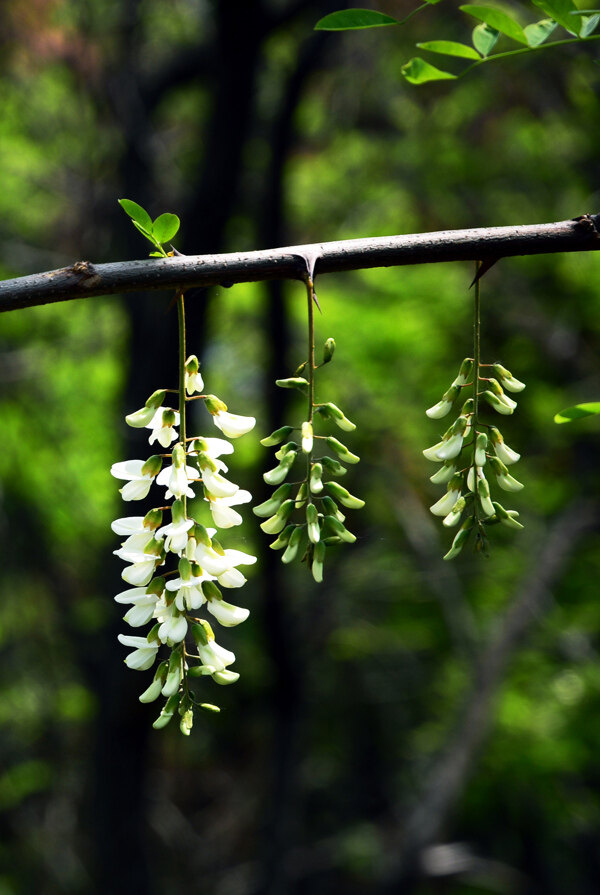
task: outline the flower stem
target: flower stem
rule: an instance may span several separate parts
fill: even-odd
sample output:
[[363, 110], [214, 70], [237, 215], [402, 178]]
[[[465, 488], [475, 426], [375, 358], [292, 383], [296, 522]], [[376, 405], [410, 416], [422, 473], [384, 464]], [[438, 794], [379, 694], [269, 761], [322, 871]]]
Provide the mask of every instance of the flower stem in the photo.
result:
[[[185, 369], [186, 351], [185, 313], [184, 298], [184, 293], [180, 290], [176, 294], [178, 315], [179, 357], [179, 403], [180, 425], [180, 436], [179, 440], [185, 452], [186, 442], [186, 416]], [[187, 514], [186, 497], [184, 493], [183, 497], [184, 513]]]
[[[307, 421], [312, 425], [314, 410], [314, 389], [315, 367], [314, 334], [314, 285], [312, 277], [308, 273], [306, 278], [307, 300], [308, 355], [307, 357], [308, 377], [308, 394]], [[308, 490], [310, 477], [312, 457], [312, 448], [307, 457], [307, 476], [306, 481]]]

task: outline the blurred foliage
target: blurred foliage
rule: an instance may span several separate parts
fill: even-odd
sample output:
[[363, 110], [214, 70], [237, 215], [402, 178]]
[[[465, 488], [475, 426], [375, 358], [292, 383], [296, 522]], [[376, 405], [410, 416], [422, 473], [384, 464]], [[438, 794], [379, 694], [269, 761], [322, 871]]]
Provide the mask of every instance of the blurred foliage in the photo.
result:
[[[554, 517], [578, 494], [598, 495], [598, 430], [592, 420], [556, 427], [551, 418], [562, 407], [600, 395], [599, 254], [502, 260], [482, 280], [484, 354], [503, 363], [529, 385], [503, 430], [508, 443], [524, 455], [518, 472], [527, 489], [513, 501], [527, 527], [521, 535], [499, 532], [489, 560], [464, 552], [450, 569], [439, 561], [449, 537], [427, 515], [438, 495], [421, 451], [441, 434], [424, 412], [444, 391], [471, 345], [471, 264], [442, 264], [331, 275], [316, 282], [323, 315], [316, 320], [318, 340], [336, 337], [336, 361], [322, 372], [324, 393], [359, 424], [349, 443], [363, 460], [342, 482], [368, 503], [352, 520], [360, 541], [342, 551], [317, 589], [303, 570], [285, 569], [282, 590], [299, 655], [302, 692], [288, 694], [297, 725], [291, 762], [298, 780], [286, 797], [285, 893], [378, 893], [382, 871], [395, 847], [392, 834], [426, 786], [439, 752], [450, 745], [493, 635], [547, 537]], [[99, 713], [96, 682], [124, 657], [116, 641], [118, 568], [109, 522], [122, 512], [109, 464], [123, 458], [123, 394], [130, 369], [131, 316], [115, 297], [35, 308], [3, 315], [0, 330], [0, 411], [5, 439], [0, 457], [0, 530], [5, 544], [0, 606], [0, 806], [1, 810], [0, 895], [98, 893], [91, 856], [96, 832], [93, 795]], [[600, 69], [591, 50], [569, 49], [485, 67], [460, 83], [413, 90], [399, 76], [408, 51], [439, 20], [441, 33], [454, 37], [443, 3], [405, 27], [327, 36], [325, 60], [309, 79], [294, 113], [295, 135], [284, 178], [288, 244], [407, 232], [559, 220], [599, 209]], [[135, 256], [119, 230], [129, 136], [114, 110], [138, 77], [149, 97], [153, 76], [192, 50], [198, 66], [172, 83], [145, 118], [145, 169], [152, 215], [167, 207], [181, 214], [183, 235], [195, 228], [188, 199], [205, 151], [211, 97], [207, 73], [215, 63], [216, 4], [198, 0], [125, 4], [94, 0], [39, 0], [25, 7], [14, 0], [0, 10], [5, 35], [0, 123], [0, 270], [5, 277], [57, 267], [83, 256], [100, 262]], [[599, 676], [598, 535], [582, 538], [524, 646], [516, 645], [492, 707], [491, 725], [438, 841], [470, 846], [462, 868], [404, 886], [403, 893], [467, 895], [490, 892], [594, 893], [598, 878]], [[157, 891], [170, 895], [201, 876], [203, 890], [222, 895], [260, 890], [269, 787], [278, 757], [270, 689], [279, 672], [267, 647], [260, 570], [253, 571], [245, 596], [254, 613], [234, 639], [242, 680], [219, 693], [223, 713], [203, 720], [187, 743], [170, 730], [152, 736], [141, 829]], [[268, 355], [262, 287], [252, 284], [214, 291], [203, 332], [189, 335], [204, 343], [203, 369], [215, 392], [231, 394], [231, 410], [257, 415], [257, 438], [268, 433], [263, 364]], [[269, 128], [282, 88], [324, 4], [305, 3], [300, 18], [272, 30], [262, 44], [250, 130], [243, 145], [240, 188], [223, 249], [258, 248], [260, 207], [270, 168]], [[283, 296], [294, 334], [284, 363], [292, 370], [303, 356], [304, 287], [290, 282]], [[236, 481], [256, 492], [270, 453], [248, 439], [236, 450]], [[260, 534], [250, 522], [227, 544], [253, 550]], [[154, 355], [171, 351], [160, 328], [146, 350]], [[405, 8], [391, 1], [377, 6], [392, 16]], [[115, 770], [122, 758], [118, 738], [113, 740]]]

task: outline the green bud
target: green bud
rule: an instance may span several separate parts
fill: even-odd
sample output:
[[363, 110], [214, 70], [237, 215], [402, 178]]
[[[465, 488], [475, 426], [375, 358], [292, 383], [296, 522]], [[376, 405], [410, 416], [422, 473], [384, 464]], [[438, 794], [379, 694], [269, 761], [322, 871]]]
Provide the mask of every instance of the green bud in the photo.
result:
[[312, 503], [308, 503], [306, 510], [307, 532], [309, 540], [314, 544], [318, 543], [320, 539], [320, 533], [318, 513], [316, 506]]
[[481, 467], [485, 465], [487, 459], [486, 454], [488, 439], [486, 433], [479, 433], [476, 438], [475, 461], [475, 465]]
[[289, 426], [283, 426], [273, 432], [268, 436], [260, 440], [260, 444], [266, 447], [275, 446], [286, 440], [293, 431], [293, 427]]
[[346, 417], [339, 407], [330, 402], [316, 409], [320, 412], [327, 411], [326, 416], [334, 421], [338, 427], [345, 431], [352, 431], [356, 429], [356, 425], [346, 418]]
[[198, 704], [198, 708], [205, 712], [214, 713], [220, 713], [220, 708], [216, 705], [205, 703]]
[[323, 541], [319, 541], [319, 543], [315, 544], [313, 550], [313, 555], [311, 567], [311, 572], [316, 583], [321, 583], [323, 579], [323, 571], [326, 549], [325, 543]]
[[291, 535], [295, 528], [295, 524], [290, 524], [283, 530], [279, 536], [274, 542], [269, 545], [271, 549], [277, 550], [284, 549], [288, 545]]
[[211, 541], [213, 550], [222, 556], [225, 556], [225, 551], [220, 542], [213, 536]]
[[283, 530], [290, 515], [294, 508], [294, 499], [288, 499], [281, 505], [276, 514], [272, 516], [260, 525], [261, 529], [267, 534], [277, 534]]
[[359, 462], [360, 458], [356, 455], [350, 452], [347, 447], [335, 438], [330, 436], [326, 440], [329, 447], [333, 449], [342, 461], [348, 464], [354, 464]]
[[292, 451], [298, 451], [299, 445], [295, 442], [291, 441], [283, 445], [274, 455], [277, 459], [281, 461], [286, 455]]
[[336, 346], [335, 340], [330, 337], [325, 341], [323, 351], [323, 359], [322, 364], [324, 365], [330, 362], [333, 358]]
[[152, 725], [154, 729], [163, 729], [170, 721], [178, 707], [179, 703], [179, 694], [177, 692], [168, 699], [159, 716]]
[[202, 619], [191, 626], [191, 633], [197, 645], [207, 645], [209, 641], [214, 640], [214, 633], [209, 623]]
[[521, 391], [526, 387], [524, 383], [516, 379], [511, 372], [497, 362], [493, 367], [494, 371], [500, 378], [504, 387], [513, 393], [517, 393]]
[[325, 487], [329, 494], [340, 502], [344, 506], [348, 508], [357, 509], [362, 508], [366, 502], [352, 495], [344, 488], [336, 482], [327, 482]]
[[277, 379], [275, 383], [278, 387], [289, 389], [298, 389], [304, 394], [308, 394], [308, 389], [309, 383], [305, 378], [301, 377], [289, 377], [291, 378]]
[[302, 508], [306, 502], [307, 498], [307, 489], [306, 482], [302, 482], [299, 487], [296, 495], [295, 502], [295, 508], [298, 509]]
[[235, 683], [240, 677], [239, 673], [228, 670], [222, 670], [224, 671], [215, 672], [212, 676], [213, 680], [218, 684], [223, 685], [229, 685]]
[[322, 499], [323, 511], [324, 509], [325, 514], [335, 516], [342, 524], [345, 520], [345, 515], [340, 511], [335, 502], [331, 497], [327, 496]]
[[323, 527], [327, 534], [327, 535], [332, 534], [340, 538], [347, 543], [354, 543], [356, 540], [356, 536], [349, 532], [341, 522], [334, 516], [329, 515], [325, 517]]
[[155, 701], [160, 696], [161, 692], [162, 684], [160, 680], [154, 680], [150, 685], [139, 697], [139, 701], [142, 703], [149, 703]]
[[148, 458], [142, 467], [142, 475], [149, 475], [153, 477], [157, 475], [160, 471], [162, 467], [162, 459], [159, 455], [154, 455]]
[[467, 383], [472, 374], [474, 363], [473, 359], [469, 358], [465, 358], [462, 363], [457, 376], [451, 385], [456, 386], [461, 386]]
[[291, 451], [285, 455], [278, 466], [264, 474], [263, 478], [266, 483], [272, 485], [278, 485], [282, 483], [287, 476], [296, 458], [296, 451]]
[[515, 517], [519, 515], [514, 511], [508, 511], [500, 504], [494, 501], [493, 504], [497, 516], [500, 522], [510, 528], [517, 530], [523, 529], [524, 527]]
[[515, 409], [489, 390], [483, 391], [483, 396], [494, 410], [503, 415], [511, 415]]
[[193, 724], [193, 709], [188, 709], [183, 715], [180, 722], [180, 730], [183, 735], [190, 735]]
[[463, 524], [456, 535], [453, 541], [450, 549], [443, 558], [446, 561], [453, 559], [460, 553], [469, 536], [472, 526], [473, 528], [474, 521], [473, 517], [469, 517]]
[[489, 486], [487, 480], [483, 477], [478, 479], [477, 484], [477, 493], [482, 510], [486, 516], [493, 516], [495, 512], [490, 496]]
[[303, 361], [297, 368], [294, 375], [297, 377], [301, 376], [302, 372], [303, 372], [307, 365], [307, 361]]
[[325, 470], [331, 475], [339, 477], [347, 474], [347, 469], [336, 460], [327, 456], [325, 456], [319, 459]]
[[273, 494], [271, 498], [259, 505], [253, 508], [253, 513], [260, 517], [269, 517], [276, 513], [283, 502], [288, 498], [293, 486], [289, 483], [283, 483]]
[[198, 677], [207, 676], [211, 675], [215, 673], [215, 668], [212, 666], [200, 665], [196, 665], [198, 666], [193, 666], [188, 669], [188, 675], [192, 677]]
[[286, 564], [294, 560], [298, 554], [302, 558], [307, 540], [306, 525], [297, 525], [292, 532], [287, 546], [282, 557], [282, 562]]
[[310, 480], [310, 491], [314, 494], [320, 494], [323, 490], [323, 484], [322, 480], [323, 468], [322, 464], [319, 462], [311, 465]]

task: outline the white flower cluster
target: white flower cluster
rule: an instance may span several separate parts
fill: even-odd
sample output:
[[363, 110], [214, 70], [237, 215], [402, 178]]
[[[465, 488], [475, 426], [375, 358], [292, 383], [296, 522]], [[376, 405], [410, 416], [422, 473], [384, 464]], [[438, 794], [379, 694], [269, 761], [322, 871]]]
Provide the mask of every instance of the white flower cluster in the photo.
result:
[[[466, 515], [450, 549], [443, 559], [449, 560], [457, 557], [474, 527], [477, 534], [477, 546], [480, 550], [485, 544], [484, 525], [500, 523], [514, 529], [523, 529], [517, 520], [518, 512], [504, 508], [501, 504], [491, 499], [489, 484], [484, 472], [486, 464], [494, 475], [500, 488], [513, 492], [521, 490], [523, 485], [510, 475], [507, 467], [520, 459], [520, 455], [505, 444], [499, 429], [479, 421], [479, 399], [484, 398], [492, 408], [502, 415], [511, 415], [518, 404], [505, 393], [504, 389], [514, 393], [522, 391], [526, 386], [500, 364], [479, 364], [476, 370], [473, 359], [466, 357], [461, 366], [458, 375], [440, 401], [425, 412], [431, 419], [440, 419], [448, 414], [463, 388], [473, 385], [474, 396], [464, 402], [460, 414], [438, 443], [423, 451], [425, 458], [444, 465], [429, 479], [436, 484], [447, 484], [447, 492], [430, 509], [433, 514], [443, 517], [445, 527], [454, 527]], [[484, 370], [491, 370], [496, 376], [482, 376]]]
[[[124, 661], [131, 669], [146, 670], [153, 666], [162, 647], [171, 648], [171, 655], [159, 663], [152, 683], [139, 699], [149, 703], [162, 695], [168, 699], [154, 727], [164, 727], [177, 711], [181, 717], [180, 728], [187, 735], [192, 727], [194, 706], [210, 711], [219, 711], [215, 706], [196, 702], [187, 678], [208, 675], [219, 684], [233, 684], [240, 676], [229, 668], [235, 660], [235, 654], [217, 644], [209, 621], [197, 617], [198, 610], [205, 609], [221, 626], [232, 627], [246, 620], [250, 611], [223, 600], [221, 588], [239, 588], [247, 581], [238, 567], [255, 563], [257, 557], [232, 549], [224, 549], [215, 537], [217, 528], [224, 529], [239, 525], [243, 519], [234, 507], [251, 501], [251, 494], [224, 477], [228, 470], [221, 457], [234, 453], [233, 445], [226, 439], [200, 436], [178, 441], [178, 429], [184, 408], [176, 410], [163, 406], [167, 390], [160, 390], [151, 395], [144, 407], [125, 418], [129, 426], [151, 429], [149, 441], [168, 449], [176, 442], [170, 454], [155, 455], [146, 460], [130, 460], [113, 464], [111, 474], [127, 483], [119, 490], [124, 501], [144, 500], [154, 483], [165, 488], [165, 499], [173, 504], [152, 509], [146, 515], [120, 518], [111, 523], [113, 531], [124, 539], [115, 554], [128, 563], [121, 576], [131, 587], [114, 597], [117, 602], [131, 606], [123, 618], [133, 629], [154, 623], [147, 636], [119, 635], [120, 643], [133, 649]], [[227, 438], [236, 438], [253, 429], [255, 418], [228, 413], [226, 405], [213, 395], [190, 397], [204, 388], [196, 356], [189, 357], [185, 365], [186, 400], [203, 399], [216, 425]], [[197, 490], [211, 514], [214, 527], [205, 527], [188, 512], [187, 500], [197, 496]], [[162, 568], [177, 556], [177, 569], [162, 572]], [[187, 645], [188, 633], [196, 644], [196, 652]], [[170, 512], [170, 521], [163, 525], [163, 512]]]

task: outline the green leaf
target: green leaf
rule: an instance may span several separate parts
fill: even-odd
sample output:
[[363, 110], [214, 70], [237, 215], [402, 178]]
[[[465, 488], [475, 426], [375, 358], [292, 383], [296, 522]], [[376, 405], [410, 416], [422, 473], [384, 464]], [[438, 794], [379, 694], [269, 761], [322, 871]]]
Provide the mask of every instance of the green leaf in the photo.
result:
[[140, 224], [134, 220], [133, 223], [136, 228], [151, 242], [156, 245], [156, 242], [151, 232], [147, 230]]
[[483, 57], [487, 57], [497, 42], [499, 37], [500, 32], [484, 23], [481, 23], [474, 28], [472, 35], [472, 41], [475, 48], [480, 52]]
[[581, 20], [582, 24], [581, 29], [579, 34], [581, 38], [586, 38], [591, 35], [596, 28], [600, 20], [600, 14], [595, 14], [589, 17], [583, 17]]
[[527, 44], [527, 39], [523, 30], [517, 22], [505, 13], [498, 9], [482, 6], [468, 5], [464, 5], [459, 8], [464, 12], [480, 20], [491, 27], [512, 39], [520, 43]]
[[154, 236], [158, 243], [162, 244], [172, 239], [178, 231], [180, 226], [180, 220], [177, 215], [170, 213], [163, 213], [153, 222], [152, 231]]
[[579, 404], [566, 408], [555, 415], [554, 419], [555, 423], [564, 423], [594, 415], [600, 414], [600, 402], [589, 402]]
[[574, 35], [578, 35], [578, 24], [570, 14], [578, 10], [572, 0], [532, 0], [533, 4], [544, 11], [546, 15], [555, 20], [570, 33]]
[[536, 47], [542, 44], [555, 29], [558, 23], [551, 19], [545, 19], [536, 23], [530, 24], [524, 28], [524, 32], [527, 38], [529, 46]]
[[436, 40], [416, 44], [418, 48], [445, 55], [477, 60], [481, 59], [480, 54], [476, 50], [469, 46], [458, 42], [443, 40]]
[[398, 20], [393, 18], [388, 15], [372, 10], [357, 8], [359, 9], [351, 9], [334, 12], [320, 19], [315, 26], [315, 30], [339, 31], [360, 29], [399, 24]]
[[135, 202], [128, 199], [119, 199], [118, 201], [123, 209], [133, 220], [133, 221], [138, 223], [142, 229], [142, 233], [145, 230], [151, 233], [152, 229], [152, 221], [150, 216], [145, 209]]
[[409, 83], [416, 84], [420, 84], [435, 80], [450, 79], [456, 79], [455, 75], [445, 71], [438, 69], [419, 57], [414, 57], [405, 64], [401, 69], [402, 74]]

